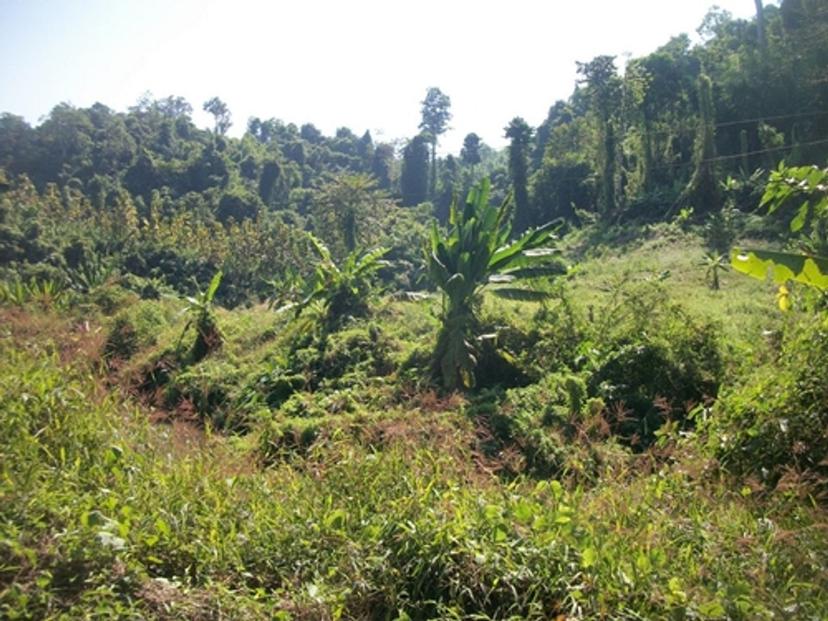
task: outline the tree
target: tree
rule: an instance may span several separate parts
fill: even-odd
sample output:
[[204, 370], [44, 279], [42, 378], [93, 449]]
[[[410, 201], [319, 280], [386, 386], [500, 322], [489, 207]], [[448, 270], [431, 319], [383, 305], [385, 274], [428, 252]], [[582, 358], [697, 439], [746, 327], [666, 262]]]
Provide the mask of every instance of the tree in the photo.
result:
[[374, 145], [370, 131], [366, 130], [362, 137], [357, 142], [357, 154], [361, 161], [362, 171], [369, 171], [371, 167], [374, 150]]
[[694, 166], [693, 175], [678, 200], [678, 204], [692, 206], [698, 211], [714, 211], [719, 207], [720, 203], [719, 187], [714, 168], [713, 161], [716, 155], [715, 136], [715, 120], [713, 106], [712, 82], [706, 74], [700, 74], [698, 81], [698, 91], [700, 115], [695, 143]]
[[426, 97], [422, 103], [421, 114], [422, 120], [418, 128], [427, 133], [431, 147], [431, 175], [430, 196], [434, 196], [436, 189], [436, 149], [439, 137], [448, 129], [447, 125], [452, 117], [450, 110], [451, 100], [438, 88], [432, 87], [428, 89]]
[[230, 111], [226, 104], [216, 96], [203, 103], [203, 110], [207, 112], [213, 116], [215, 121], [214, 130], [216, 135], [224, 136], [232, 124]]
[[403, 151], [402, 173], [400, 181], [402, 198], [402, 205], [411, 206], [424, 202], [427, 198], [428, 192], [428, 142], [424, 134], [419, 134], [409, 141]]
[[313, 223], [318, 235], [327, 240], [334, 248], [336, 256], [343, 256], [356, 250], [360, 241], [367, 241], [368, 230], [367, 223], [372, 217], [377, 217], [384, 206], [385, 194], [377, 188], [377, 182], [371, 175], [361, 173], [339, 175], [324, 183], [315, 193], [313, 205]]
[[371, 172], [376, 177], [379, 187], [384, 190], [390, 190], [391, 186], [391, 172], [394, 160], [394, 149], [392, 145], [385, 143], [378, 143], [375, 148], [371, 164]]
[[528, 157], [532, 136], [532, 128], [520, 117], [515, 117], [505, 129], [505, 136], [511, 140], [509, 148], [509, 170], [514, 194], [515, 210], [513, 228], [516, 233], [521, 233], [529, 227], [531, 220], [530, 207], [528, 193]]
[[282, 179], [282, 170], [278, 161], [274, 159], [269, 159], [263, 164], [258, 186], [259, 196], [263, 203], [268, 206], [272, 204], [274, 199], [274, 191], [279, 183]]
[[464, 139], [463, 146], [460, 153], [461, 161], [466, 165], [470, 166], [472, 177], [474, 176], [474, 167], [481, 162], [481, 156], [480, 152], [481, 140], [477, 134], [472, 132], [466, 135]]
[[766, 51], [766, 38], [764, 14], [764, 9], [762, 0], [755, 0], [756, 16], [757, 38], [759, 46], [763, 53]]
[[552, 239], [552, 223], [529, 231], [510, 243], [512, 202], [508, 199], [498, 208], [489, 204], [490, 181], [485, 177], [469, 194], [463, 207], [454, 202], [450, 209], [450, 228], [442, 236], [435, 221], [432, 227], [426, 259], [431, 280], [443, 293], [442, 323], [433, 357], [434, 374], [441, 376], [445, 387], [449, 389], [472, 387], [479, 354], [478, 341], [479, 320], [477, 315], [483, 289], [492, 282], [506, 286], [493, 289], [492, 293], [508, 299], [535, 300], [545, 299], [545, 294], [534, 289], [514, 287], [509, 284], [521, 279], [560, 273], [559, 266], [550, 264], [556, 254], [546, 246]]
[[441, 164], [440, 171], [440, 186], [438, 195], [434, 198], [434, 214], [441, 223], [447, 222], [450, 205], [458, 191], [458, 167], [456, 159], [452, 155], [448, 155]]
[[613, 56], [599, 56], [587, 63], [577, 63], [577, 70], [584, 78], [578, 83], [584, 85], [586, 97], [590, 107], [597, 120], [598, 127], [599, 149], [598, 158], [601, 166], [600, 183], [601, 188], [599, 210], [605, 218], [610, 217], [616, 210], [615, 181], [615, 172], [616, 156], [615, 115], [620, 107], [621, 81], [617, 74]]

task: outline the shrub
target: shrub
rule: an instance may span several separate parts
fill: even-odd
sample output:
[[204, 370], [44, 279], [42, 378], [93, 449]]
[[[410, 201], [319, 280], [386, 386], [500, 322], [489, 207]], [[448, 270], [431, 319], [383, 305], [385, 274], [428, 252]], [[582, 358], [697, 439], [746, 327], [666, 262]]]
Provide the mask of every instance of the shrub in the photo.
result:
[[588, 383], [590, 396], [603, 399], [611, 416], [612, 430], [632, 445], [641, 448], [648, 446], [655, 440], [655, 431], [668, 420], [675, 420], [681, 425], [691, 424], [687, 416], [694, 406], [716, 397], [723, 373], [723, 363], [718, 344], [718, 330], [714, 324], [693, 319], [679, 307], [671, 306], [646, 314], [650, 325], [646, 330], [620, 331], [610, 342], [603, 345], [604, 351], [596, 362]]
[[769, 485], [775, 485], [786, 470], [806, 471], [823, 476], [821, 486], [826, 487], [828, 447], [828, 384], [825, 373], [828, 368], [828, 321], [813, 316], [786, 335], [779, 360], [756, 369], [745, 385], [732, 388], [720, 399], [706, 425], [711, 449], [725, 468], [737, 474], [757, 476]]
[[154, 302], [143, 301], [124, 309], [116, 315], [109, 330], [104, 346], [103, 354], [105, 358], [109, 359], [113, 358], [128, 359], [140, 349], [150, 347], [156, 343], [159, 331], [167, 322], [167, 318], [161, 308]]

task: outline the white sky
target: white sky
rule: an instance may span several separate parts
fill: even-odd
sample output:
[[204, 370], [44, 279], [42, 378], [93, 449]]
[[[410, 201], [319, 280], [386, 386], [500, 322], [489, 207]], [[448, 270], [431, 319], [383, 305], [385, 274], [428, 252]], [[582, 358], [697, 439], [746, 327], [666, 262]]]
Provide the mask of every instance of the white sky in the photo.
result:
[[[235, 122], [231, 134], [240, 135], [249, 116], [274, 117], [299, 125], [310, 121], [328, 135], [343, 125], [360, 134], [370, 128], [375, 141], [409, 137], [417, 132], [420, 104], [428, 87], [437, 86], [452, 98], [452, 130], [441, 138], [441, 151], [458, 152], [465, 134], [474, 130], [491, 146], [503, 146], [503, 129], [514, 116], [522, 116], [532, 125], [540, 124], [552, 102], [570, 95], [576, 79], [575, 61], [586, 61], [598, 55], [637, 56], [644, 55], [683, 31], [693, 35], [714, 0], [495, 0], [303, 0], [299, 1], [205, 0], [0, 0], [0, 112], [14, 112], [35, 123], [61, 100], [85, 107], [97, 101], [123, 111], [147, 90], [157, 96], [182, 95], [194, 106], [196, 122], [206, 127], [210, 121], [200, 104], [216, 94], [228, 104]], [[741, 18], [754, 12], [754, 0], [717, 0], [717, 4]]]

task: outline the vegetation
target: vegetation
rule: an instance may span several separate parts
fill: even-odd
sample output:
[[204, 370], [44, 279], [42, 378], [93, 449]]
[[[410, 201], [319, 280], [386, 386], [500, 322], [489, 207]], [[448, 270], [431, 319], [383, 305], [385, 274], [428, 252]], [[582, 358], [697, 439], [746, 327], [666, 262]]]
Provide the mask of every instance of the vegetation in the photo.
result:
[[[552, 223], [535, 229], [510, 242], [512, 206], [510, 199], [497, 209], [489, 205], [489, 182], [485, 180], [470, 192], [462, 209], [456, 203], [451, 206], [448, 234], [442, 238], [435, 222], [432, 227], [428, 261], [430, 278], [443, 294], [442, 326], [434, 354], [434, 363], [448, 389], [474, 386], [474, 371], [479, 354], [479, 321], [477, 317], [481, 290], [491, 282], [510, 283], [523, 278], [554, 274], [560, 271], [558, 266], [549, 267], [554, 250], [545, 246], [552, 236]], [[501, 287], [493, 290], [496, 295], [513, 299], [540, 299], [544, 293], [528, 288]]]
[[577, 64], [580, 80], [569, 100], [556, 102], [538, 128], [515, 116], [506, 130], [510, 146], [498, 152], [470, 132], [457, 156], [436, 149], [451, 117], [449, 95], [431, 87], [422, 103], [420, 133], [395, 146], [343, 127], [328, 137], [313, 126], [251, 117], [241, 138], [231, 135], [232, 111], [218, 96], [204, 103], [212, 128], [198, 129], [183, 98], [143, 99], [125, 112], [60, 104], [35, 128], [10, 113], [0, 116], [0, 459], [0, 617], [12, 619], [557, 619], [828, 619], [828, 546], [824, 535], [828, 482], [828, 197], [825, 9], [817, 2], [785, 0], [745, 21], [711, 10], [694, 45], [683, 35], [620, 70], [610, 55]]

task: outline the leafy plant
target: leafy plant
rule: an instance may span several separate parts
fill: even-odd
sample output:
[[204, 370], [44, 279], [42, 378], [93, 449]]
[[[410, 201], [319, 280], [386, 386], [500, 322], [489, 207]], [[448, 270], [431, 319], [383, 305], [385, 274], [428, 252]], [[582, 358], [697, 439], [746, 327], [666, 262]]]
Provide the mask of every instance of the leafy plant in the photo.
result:
[[109, 282], [117, 275], [117, 271], [112, 261], [104, 258], [100, 255], [95, 253], [88, 253], [84, 258], [76, 267], [67, 269], [67, 273], [69, 285], [72, 289], [82, 293], [88, 293], [99, 287], [104, 285]]
[[60, 282], [49, 279], [41, 279], [31, 278], [28, 282], [17, 276], [9, 281], [0, 281], [0, 304], [5, 304], [17, 306], [23, 306], [30, 302], [35, 302], [44, 308], [49, 308], [60, 304], [65, 299], [66, 289]]
[[528, 231], [515, 240], [510, 241], [511, 229], [509, 221], [513, 208], [511, 200], [507, 199], [499, 208], [489, 205], [490, 182], [486, 178], [471, 190], [462, 209], [454, 200], [450, 209], [449, 230], [442, 236], [435, 221], [432, 227], [427, 257], [430, 278], [443, 294], [442, 324], [433, 358], [434, 371], [440, 374], [446, 389], [474, 386], [474, 373], [478, 360], [479, 321], [477, 315], [483, 288], [490, 284], [508, 285], [492, 289], [500, 297], [518, 300], [543, 300], [548, 294], [536, 289], [510, 286], [520, 279], [559, 274], [561, 265], [551, 262], [557, 252], [546, 245], [553, 239], [553, 222]]
[[305, 282], [299, 301], [282, 306], [281, 310], [294, 309], [297, 317], [311, 305], [321, 303], [323, 309], [325, 328], [334, 330], [346, 317], [359, 317], [368, 315], [368, 300], [373, 287], [373, 280], [378, 270], [389, 264], [382, 259], [390, 249], [381, 247], [365, 252], [355, 250], [349, 253], [339, 266], [335, 263], [327, 246], [320, 239], [308, 233], [312, 249], [320, 260], [311, 279]]
[[828, 289], [828, 258], [819, 255], [828, 253], [828, 168], [820, 170], [817, 166], [787, 167], [782, 163], [771, 175], [760, 203], [762, 207], [767, 206], [769, 215], [786, 206], [795, 199], [802, 200], [789, 226], [792, 233], [805, 233], [801, 241], [801, 252], [777, 252], [757, 249], [733, 250], [731, 260], [734, 270], [764, 280], [770, 271], [775, 283], [782, 285], [788, 281], [800, 282], [823, 290]]
[[679, 209], [678, 214], [674, 218], [673, 222], [677, 226], [682, 230], [686, 230], [689, 226], [692, 220], [694, 213], [694, 207], [684, 207]]
[[711, 289], [718, 291], [720, 288], [720, 282], [719, 273], [725, 271], [729, 271], [728, 259], [726, 255], [711, 253], [707, 253], [699, 264], [706, 269], [706, 278]]
[[182, 312], [190, 316], [179, 339], [179, 344], [188, 330], [194, 326], [196, 330], [196, 337], [191, 351], [193, 360], [197, 361], [202, 359], [222, 345], [223, 338], [213, 311], [213, 300], [222, 278], [223, 273], [219, 270], [211, 280], [206, 290], [200, 291], [193, 297], [187, 297], [188, 305]]

